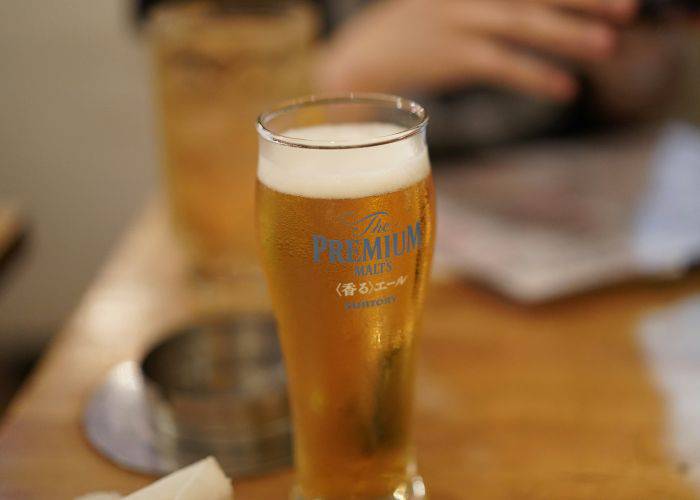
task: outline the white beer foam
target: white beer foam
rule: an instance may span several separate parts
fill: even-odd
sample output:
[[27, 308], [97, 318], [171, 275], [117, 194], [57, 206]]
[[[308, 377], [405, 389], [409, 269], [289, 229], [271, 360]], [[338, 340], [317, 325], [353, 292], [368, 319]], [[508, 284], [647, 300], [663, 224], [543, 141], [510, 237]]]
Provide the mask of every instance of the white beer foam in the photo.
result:
[[[316, 198], [329, 198], [336, 199], [365, 197], [399, 190], [422, 180], [431, 172], [426, 145], [420, 136], [413, 137], [388, 144], [360, 148], [340, 149], [312, 149], [288, 146], [261, 140], [258, 170], [258, 179], [269, 188], [288, 194]], [[325, 145], [334, 144], [360, 144], [406, 130], [394, 124], [376, 122], [372, 123], [343, 123], [290, 129], [284, 132], [285, 137], [303, 139]]]

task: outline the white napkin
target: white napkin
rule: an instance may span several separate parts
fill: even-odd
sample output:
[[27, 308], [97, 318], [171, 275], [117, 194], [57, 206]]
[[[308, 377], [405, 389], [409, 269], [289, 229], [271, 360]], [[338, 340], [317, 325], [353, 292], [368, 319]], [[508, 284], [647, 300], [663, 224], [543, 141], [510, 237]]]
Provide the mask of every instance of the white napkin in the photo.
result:
[[146, 487], [125, 497], [113, 492], [99, 493], [93, 493], [76, 498], [75, 500], [213, 500], [233, 500], [233, 491], [230, 481], [221, 469], [217, 461], [212, 457], [208, 457], [158, 480]]

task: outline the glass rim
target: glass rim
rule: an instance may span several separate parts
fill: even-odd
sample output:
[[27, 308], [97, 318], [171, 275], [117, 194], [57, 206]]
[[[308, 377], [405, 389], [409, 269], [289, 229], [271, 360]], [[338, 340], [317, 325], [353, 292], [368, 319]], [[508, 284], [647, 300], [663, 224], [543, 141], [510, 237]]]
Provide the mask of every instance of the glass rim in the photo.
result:
[[222, 2], [163, 2], [156, 5], [151, 9], [145, 22], [146, 27], [150, 35], [156, 37], [181, 36], [181, 33], [194, 32], [198, 30], [224, 30], [229, 28], [228, 23], [234, 21], [245, 15], [257, 16], [268, 19], [290, 20], [295, 18], [309, 26], [309, 38], [313, 37], [316, 33], [319, 21], [312, 7], [305, 0], [288, 0], [284, 2], [242, 2], [238, 3]]
[[[273, 108], [260, 114], [257, 120], [256, 126], [259, 136], [269, 141], [288, 146], [301, 148], [330, 150], [364, 148], [394, 143], [423, 132], [428, 122], [428, 114], [422, 106], [413, 100], [390, 94], [362, 92], [346, 92], [329, 94], [315, 94], [282, 102]], [[379, 136], [359, 142], [355, 140], [351, 141], [310, 139], [287, 136], [283, 133], [276, 133], [269, 129], [266, 124], [277, 116], [307, 107], [338, 104], [362, 104], [401, 110], [413, 115], [418, 119], [417, 123], [405, 129], [388, 135]]]
[[230, 16], [237, 16], [241, 14], [258, 14], [274, 16], [282, 15], [302, 9], [309, 10], [309, 4], [302, 0], [287, 0], [283, 2], [252, 2], [240, 2], [236, 3], [210, 2], [188, 3], [179, 2], [163, 3], [154, 5], [149, 16], [149, 22], [157, 21], [160, 16], [187, 14], [184, 20], [193, 23], [199, 22], [203, 19], [208, 19], [212, 17], [226, 18]]

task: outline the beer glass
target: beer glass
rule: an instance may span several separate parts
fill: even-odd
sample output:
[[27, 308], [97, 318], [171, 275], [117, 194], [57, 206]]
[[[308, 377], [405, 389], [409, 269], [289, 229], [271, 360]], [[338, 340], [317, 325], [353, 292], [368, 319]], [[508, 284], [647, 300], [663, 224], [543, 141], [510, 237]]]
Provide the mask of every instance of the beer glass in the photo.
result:
[[425, 137], [427, 115], [420, 105], [398, 97], [372, 94], [356, 94], [340, 96], [314, 97], [289, 103], [262, 115], [258, 120], [259, 150], [256, 199], [260, 250], [276, 317], [287, 372], [295, 431], [296, 484], [293, 499], [412, 499], [425, 497], [423, 482], [416, 473], [411, 429], [414, 374], [419, 324], [433, 251], [434, 229], [434, 192]]
[[254, 211], [254, 187], [257, 152], [257, 135], [250, 125], [262, 111], [276, 102], [309, 92], [311, 43], [316, 33], [317, 18], [313, 9], [303, 2], [288, 0], [211, 0], [192, 2], [169, 2], [157, 7], [149, 27], [153, 50], [155, 84], [162, 128], [165, 178], [173, 224], [186, 250], [194, 273], [207, 279], [249, 276], [259, 269], [255, 248]]

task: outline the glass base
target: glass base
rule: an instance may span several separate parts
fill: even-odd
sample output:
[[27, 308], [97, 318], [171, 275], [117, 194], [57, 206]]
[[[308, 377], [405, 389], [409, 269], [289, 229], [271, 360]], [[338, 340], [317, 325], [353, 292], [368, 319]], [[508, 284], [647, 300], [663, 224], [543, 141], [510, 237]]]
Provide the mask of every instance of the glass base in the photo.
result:
[[352, 494], [341, 497], [337, 496], [331, 497], [312, 497], [304, 496], [298, 487], [294, 487], [290, 495], [290, 500], [422, 500], [427, 498], [426, 489], [422, 477], [416, 474], [408, 481], [395, 489], [393, 493], [386, 496], [374, 497], [360, 497]]

